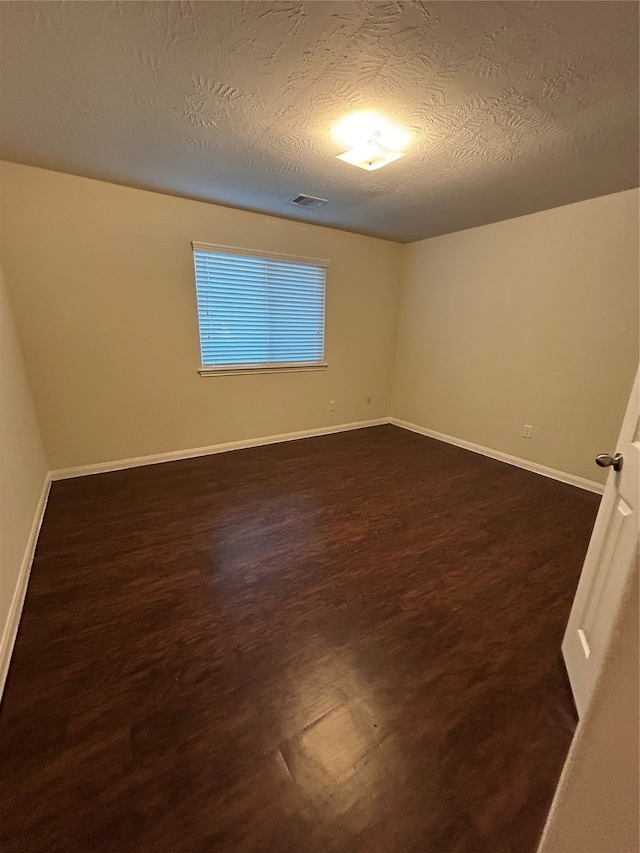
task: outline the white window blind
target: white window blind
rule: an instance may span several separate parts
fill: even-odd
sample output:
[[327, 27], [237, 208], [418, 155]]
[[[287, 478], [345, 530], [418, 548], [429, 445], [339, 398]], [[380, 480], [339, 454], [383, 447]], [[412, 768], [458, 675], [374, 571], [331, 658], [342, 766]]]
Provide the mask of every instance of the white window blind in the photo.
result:
[[324, 353], [325, 278], [328, 262], [273, 255], [257, 255], [241, 250], [193, 243], [202, 367], [215, 369], [296, 367], [321, 365]]

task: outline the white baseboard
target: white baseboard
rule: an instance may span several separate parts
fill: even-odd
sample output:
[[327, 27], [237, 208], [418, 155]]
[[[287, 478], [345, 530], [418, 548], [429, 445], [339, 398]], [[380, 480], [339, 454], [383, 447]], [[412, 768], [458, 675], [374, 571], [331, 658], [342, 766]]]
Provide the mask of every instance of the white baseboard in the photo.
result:
[[603, 484], [583, 478], [489, 448], [395, 418], [390, 418], [389, 423], [407, 430], [480, 454], [573, 486], [598, 494], [603, 494], [605, 488]]
[[144, 456], [51, 471], [48, 477], [52, 480], [59, 480], [191, 458], [313, 437], [387, 424], [391, 424], [459, 447], [574, 486], [598, 494], [603, 494], [605, 485], [495, 450], [396, 418], [391, 417], [375, 419], [237, 441], [159, 454]]
[[51, 471], [49, 476], [53, 480], [58, 480], [143, 466], [209, 455], [236, 450], [313, 437], [387, 424], [389, 423], [389, 417], [370, 420], [275, 435], [171, 452], [75, 467]]
[[24, 603], [37, 541], [46, 507], [51, 485], [51, 477], [47, 474], [38, 504], [29, 536], [7, 620], [4, 626], [0, 643], [0, 700], [2, 696], [7, 676]]

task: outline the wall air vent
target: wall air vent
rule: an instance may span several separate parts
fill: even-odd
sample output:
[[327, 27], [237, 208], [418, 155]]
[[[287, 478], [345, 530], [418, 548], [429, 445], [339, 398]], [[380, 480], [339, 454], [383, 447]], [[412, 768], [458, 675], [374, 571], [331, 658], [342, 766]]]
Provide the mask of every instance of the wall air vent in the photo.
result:
[[328, 200], [301, 194], [291, 200], [290, 203], [301, 207], [312, 209], [324, 206]]

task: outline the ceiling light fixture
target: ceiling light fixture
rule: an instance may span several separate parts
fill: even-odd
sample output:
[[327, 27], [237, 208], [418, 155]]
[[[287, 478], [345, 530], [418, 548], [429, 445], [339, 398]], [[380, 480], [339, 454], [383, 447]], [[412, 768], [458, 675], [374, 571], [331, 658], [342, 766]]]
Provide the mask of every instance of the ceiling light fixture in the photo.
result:
[[377, 169], [402, 157], [411, 139], [410, 133], [379, 114], [372, 112], [361, 112], [342, 119], [333, 130], [334, 139], [344, 145], [350, 146], [349, 150], [337, 156], [341, 160], [369, 171]]

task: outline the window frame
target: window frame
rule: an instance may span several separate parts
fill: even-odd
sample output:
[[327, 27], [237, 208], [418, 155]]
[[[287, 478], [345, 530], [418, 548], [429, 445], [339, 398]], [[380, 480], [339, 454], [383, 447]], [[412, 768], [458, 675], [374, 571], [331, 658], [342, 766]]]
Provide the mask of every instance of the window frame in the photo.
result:
[[269, 373], [310, 372], [327, 370], [326, 358], [326, 271], [330, 265], [329, 260], [222, 245], [191, 241], [194, 275], [194, 284], [196, 299], [198, 295], [195, 256], [196, 251], [257, 258], [266, 261], [273, 260], [325, 268], [325, 277], [323, 293], [322, 336], [322, 357], [318, 362], [261, 362], [250, 364], [208, 365], [202, 364], [202, 353], [200, 315], [196, 303], [196, 312], [201, 366], [197, 372], [202, 376], [242, 375], [246, 374]]

